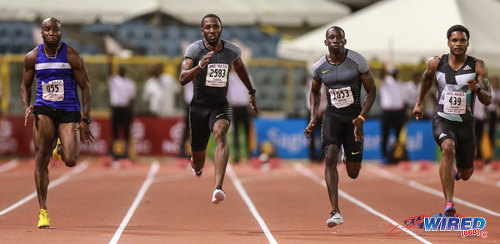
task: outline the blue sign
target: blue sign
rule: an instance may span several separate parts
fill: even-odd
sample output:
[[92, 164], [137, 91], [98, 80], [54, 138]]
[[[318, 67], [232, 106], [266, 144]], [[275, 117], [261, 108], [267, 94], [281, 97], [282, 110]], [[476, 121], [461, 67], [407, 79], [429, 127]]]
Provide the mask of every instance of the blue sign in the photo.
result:
[[[408, 154], [409, 160], [413, 161], [418, 160], [429, 160], [434, 161], [436, 157], [436, 144], [433, 138], [432, 129], [432, 121], [426, 120], [421, 121], [409, 121], [401, 133], [405, 133], [406, 129], [406, 149]], [[370, 160], [379, 160], [382, 158], [381, 151], [382, 140], [381, 131], [381, 124], [380, 120], [367, 120], [364, 124], [364, 146], [363, 159]], [[396, 140], [393, 133], [390, 133], [389, 144], [391, 144]]]
[[308, 147], [309, 143], [303, 132], [307, 125], [306, 119], [265, 119], [259, 118], [255, 120], [255, 124], [257, 133], [257, 139], [259, 146], [264, 142], [271, 142], [277, 150], [277, 153], [280, 158], [307, 158], [308, 154]]

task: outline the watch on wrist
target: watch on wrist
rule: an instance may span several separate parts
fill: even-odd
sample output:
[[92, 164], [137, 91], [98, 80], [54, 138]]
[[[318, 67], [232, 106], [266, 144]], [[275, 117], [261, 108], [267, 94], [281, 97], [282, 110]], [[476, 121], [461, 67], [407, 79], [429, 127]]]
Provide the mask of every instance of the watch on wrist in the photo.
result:
[[90, 124], [91, 123], [91, 119], [89, 118], [84, 118], [81, 120], [87, 124]]

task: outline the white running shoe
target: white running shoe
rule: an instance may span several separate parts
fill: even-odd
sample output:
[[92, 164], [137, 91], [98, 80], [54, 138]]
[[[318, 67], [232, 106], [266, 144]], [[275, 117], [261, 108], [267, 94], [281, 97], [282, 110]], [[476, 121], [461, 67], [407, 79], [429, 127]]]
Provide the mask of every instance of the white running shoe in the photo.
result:
[[202, 177], [201, 176], [203, 172], [203, 169], [201, 169], [201, 170], [197, 172], [197, 171], [194, 170], [196, 169], [192, 169], [193, 175], [198, 177]]
[[344, 220], [340, 213], [334, 210], [329, 214], [331, 214], [331, 218], [329, 218], [326, 222], [328, 227], [331, 228], [344, 223]]
[[223, 190], [219, 188], [216, 188], [213, 193], [212, 202], [212, 203], [217, 204], [225, 200], [225, 194]]

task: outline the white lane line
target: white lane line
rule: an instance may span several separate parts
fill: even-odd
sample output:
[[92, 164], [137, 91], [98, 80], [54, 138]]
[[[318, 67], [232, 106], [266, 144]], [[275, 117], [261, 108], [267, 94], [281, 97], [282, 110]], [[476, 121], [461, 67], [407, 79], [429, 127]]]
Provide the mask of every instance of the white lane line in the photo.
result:
[[500, 182], [496, 182], [487, 178], [481, 176], [473, 175], [470, 179], [470, 180], [484, 184], [489, 186], [500, 187]]
[[15, 159], [5, 164], [0, 166], [0, 173], [6, 172], [18, 166], [19, 164], [18, 160]]
[[[379, 167], [373, 166], [375, 167], [365, 167], [369, 170], [379, 175], [384, 178], [397, 182], [401, 184], [410, 186], [411, 187], [441, 198], [445, 197], [442, 192], [421, 184], [413, 180], [408, 180], [383, 169]], [[495, 216], [500, 218], [500, 213], [494, 211], [464, 200], [460, 198], [454, 196], [453, 199], [455, 203], [459, 203], [469, 207]]]
[[237, 190], [249, 209], [252, 214], [259, 224], [264, 233], [268, 240], [270, 244], [277, 244], [277, 242], [268, 228], [263, 219], [260, 215], [258, 211], [248, 195], [245, 190], [240, 181], [233, 170], [230, 164], [228, 164], [227, 167], [227, 172], [229, 176]]
[[113, 244], [117, 243], [121, 236], [128, 223], [132, 217], [135, 211], [139, 205], [148, 189], [153, 182], [154, 178], [160, 167], [158, 162], [154, 161], [151, 166], [146, 178], [146, 179], [143, 183], [136, 197], [124, 218], [109, 243]]
[[[377, 211], [371, 207], [351, 196], [345, 192], [338, 188], [339, 195], [369, 212], [383, 219], [388, 222], [415, 238], [423, 243], [432, 243], [411, 231], [385, 215]], [[307, 168], [300, 164], [294, 164], [295, 170], [319, 184], [326, 188], [327, 187], [325, 181]]]
[[[88, 165], [89, 165], [88, 161], [84, 161], [70, 171], [64, 174], [55, 180], [49, 183], [48, 187], [48, 191], [49, 190], [61, 184], [70, 179], [74, 176], [80, 173], [86, 169], [87, 169]], [[26, 197], [0, 212], [0, 216], [1, 216], [9, 212], [22, 205], [31, 200], [37, 196], [37, 192], [35, 191]]]

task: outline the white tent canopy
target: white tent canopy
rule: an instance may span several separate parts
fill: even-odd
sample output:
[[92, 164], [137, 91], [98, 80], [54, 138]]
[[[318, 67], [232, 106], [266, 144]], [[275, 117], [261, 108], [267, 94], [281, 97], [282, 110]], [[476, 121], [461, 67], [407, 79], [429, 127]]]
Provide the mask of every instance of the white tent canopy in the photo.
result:
[[363, 55], [368, 59], [377, 59], [391, 62], [414, 63], [426, 60], [432, 56], [439, 55], [449, 52], [447, 45], [446, 33], [449, 27], [456, 24], [462, 24], [469, 29], [471, 36], [468, 54], [484, 60], [490, 66], [500, 66], [500, 32], [497, 27], [500, 22], [500, 2], [495, 0], [477, 0], [473, 1], [463, 0], [386, 0], [367, 7], [351, 15], [312, 31], [292, 41], [281, 41], [278, 45], [278, 53], [280, 57], [310, 61], [316, 60], [327, 52], [327, 48], [324, 46], [325, 34], [328, 27], [335, 25], [342, 27], [346, 31], [347, 48], [355, 50]]
[[241, 0], [213, 0], [209, 2], [198, 0], [114, 0], [87, 0], [83, 1], [69, 0], [0, 0], [0, 20], [24, 20], [33, 21], [38, 17], [43, 18], [51, 16], [58, 18], [64, 23], [77, 23], [84, 24], [92, 23], [98, 19], [106, 23], [120, 23], [128, 19], [145, 14], [158, 11], [174, 17], [187, 24], [198, 25], [205, 14], [210, 13], [219, 14], [224, 24], [247, 25], [253, 25], [257, 23], [279, 26], [301, 26], [305, 23], [315, 26], [324, 24], [348, 15], [351, 11], [347, 6], [328, 0], [255, 0], [251, 1]]

